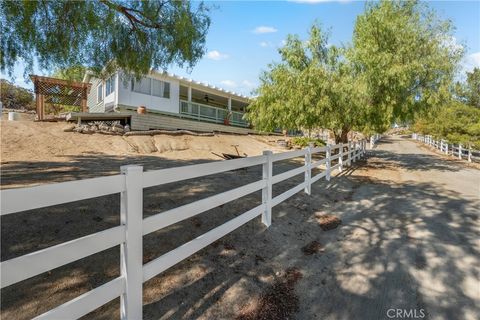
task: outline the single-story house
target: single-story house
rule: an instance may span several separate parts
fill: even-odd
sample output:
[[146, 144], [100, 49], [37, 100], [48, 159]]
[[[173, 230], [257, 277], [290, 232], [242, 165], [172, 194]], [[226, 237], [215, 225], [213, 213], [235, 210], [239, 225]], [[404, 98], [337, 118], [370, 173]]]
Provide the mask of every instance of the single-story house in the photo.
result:
[[248, 97], [207, 84], [164, 72], [153, 71], [139, 80], [132, 77], [126, 77], [122, 71], [118, 71], [105, 80], [96, 78], [90, 73], [86, 74], [83, 81], [92, 84], [87, 100], [88, 109], [90, 113], [126, 112], [132, 112], [141, 106], [145, 106], [148, 114], [155, 114], [218, 124], [227, 124], [231, 126], [248, 128], [249, 125], [243, 116], [250, 101]]

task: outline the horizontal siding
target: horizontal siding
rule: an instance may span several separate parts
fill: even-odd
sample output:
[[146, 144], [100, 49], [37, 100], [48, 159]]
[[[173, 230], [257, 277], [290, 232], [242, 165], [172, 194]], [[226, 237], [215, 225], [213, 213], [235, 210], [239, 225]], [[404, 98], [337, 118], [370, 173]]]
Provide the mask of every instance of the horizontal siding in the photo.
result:
[[97, 86], [101, 80], [97, 78], [92, 78], [90, 81], [92, 84], [90, 91], [87, 98], [87, 105], [89, 109], [89, 112], [96, 113], [101, 113], [105, 112], [104, 104], [103, 101], [98, 103], [97, 102]]

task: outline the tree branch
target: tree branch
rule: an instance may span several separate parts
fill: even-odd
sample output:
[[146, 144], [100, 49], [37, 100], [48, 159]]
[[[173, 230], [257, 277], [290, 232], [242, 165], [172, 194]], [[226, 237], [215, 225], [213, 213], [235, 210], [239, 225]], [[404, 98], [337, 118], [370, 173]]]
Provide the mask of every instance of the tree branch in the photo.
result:
[[[129, 21], [132, 26], [132, 29], [135, 30], [137, 29], [137, 24], [141, 25], [147, 28], [160, 29], [163, 27], [161, 24], [146, 17], [143, 12], [137, 9], [133, 8], [126, 7], [110, 1], [108, 0], [100, 0], [100, 2], [107, 6], [107, 7], [120, 13], [124, 15]], [[137, 18], [132, 12], [137, 13], [141, 18]], [[147, 20], [150, 22], [143, 21]]]

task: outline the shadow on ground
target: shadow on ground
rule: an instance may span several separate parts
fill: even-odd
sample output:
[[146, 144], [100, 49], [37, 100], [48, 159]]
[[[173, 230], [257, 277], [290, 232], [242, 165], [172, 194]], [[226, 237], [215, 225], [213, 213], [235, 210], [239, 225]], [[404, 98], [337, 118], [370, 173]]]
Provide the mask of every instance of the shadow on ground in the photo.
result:
[[[267, 229], [256, 219], [144, 284], [144, 319], [228, 319], [235, 318], [244, 306], [253, 302], [289, 267], [298, 267], [303, 275], [295, 290], [301, 304], [294, 317], [298, 319], [385, 319], [388, 308], [424, 309], [429, 316], [447, 319], [465, 319], [478, 313], [478, 303], [475, 299], [475, 282], [478, 278], [478, 203], [462, 199], [461, 193], [446, 191], [441, 186], [411, 181], [402, 184], [359, 176], [358, 171], [376, 169], [377, 159], [366, 162], [361, 161], [328, 182], [323, 180], [313, 185], [311, 197], [301, 192], [273, 209], [273, 224]], [[2, 261], [119, 224], [119, 195], [113, 195], [80, 202], [2, 217]], [[3, 289], [1, 307], [4, 318], [27, 319], [42, 313], [119, 275], [119, 249], [114, 248]], [[261, 198], [258, 192], [144, 237], [144, 263], [260, 204]], [[260, 176], [260, 167], [243, 171], [235, 171], [187, 182], [146, 189], [144, 197], [145, 217], [252, 181]], [[131, 160], [145, 165], [149, 169], [190, 164], [151, 157], [123, 159], [89, 156], [78, 158], [74, 165], [81, 172], [62, 174], [71, 163], [34, 164], [31, 174], [21, 172], [26, 164], [7, 164], [1, 177], [9, 184], [67, 180], [97, 174], [102, 165], [109, 174], [117, 173], [119, 166]], [[408, 168], [408, 159], [419, 155], [402, 155], [398, 156], [377, 149], [378, 166], [405, 166], [410, 170], [423, 170], [421, 164]], [[117, 299], [84, 317], [90, 319], [110, 319], [119, 317], [119, 303]], [[342, 217], [343, 224], [335, 230], [322, 231], [315, 216], [326, 213]], [[276, 194], [292, 187], [303, 180], [301, 175], [273, 187]], [[300, 249], [313, 241], [318, 241], [325, 250], [308, 256]], [[286, 171], [298, 163], [288, 162], [281, 164]]]

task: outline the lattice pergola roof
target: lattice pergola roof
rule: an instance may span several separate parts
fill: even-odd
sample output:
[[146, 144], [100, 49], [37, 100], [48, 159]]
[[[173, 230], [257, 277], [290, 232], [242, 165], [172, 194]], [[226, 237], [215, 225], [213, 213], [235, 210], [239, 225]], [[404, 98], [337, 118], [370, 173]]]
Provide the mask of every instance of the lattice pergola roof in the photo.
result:
[[30, 75], [30, 78], [34, 84], [34, 91], [36, 95], [37, 114], [39, 120], [44, 120], [45, 104], [75, 106], [81, 107], [82, 111], [86, 113], [86, 104], [87, 96], [90, 90], [91, 84], [89, 83], [68, 81], [66, 80], [48, 77], [34, 75]]

